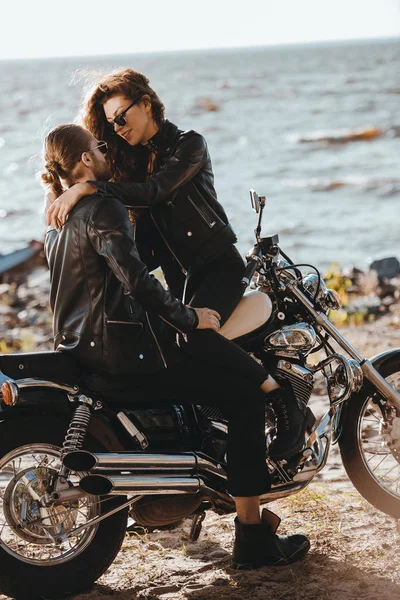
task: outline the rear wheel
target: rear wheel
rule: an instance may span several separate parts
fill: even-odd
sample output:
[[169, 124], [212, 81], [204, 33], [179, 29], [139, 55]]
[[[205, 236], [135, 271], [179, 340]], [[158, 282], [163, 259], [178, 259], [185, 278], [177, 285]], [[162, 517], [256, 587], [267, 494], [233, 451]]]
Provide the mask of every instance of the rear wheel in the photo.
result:
[[[358, 395], [351, 399], [346, 407], [345, 419], [343, 432], [339, 438], [339, 443], [343, 464], [350, 479], [356, 488], [365, 499], [381, 511], [396, 518], [400, 518], [400, 419], [394, 408], [382, 409], [379, 403], [374, 402], [372, 396], [364, 396]], [[400, 393], [400, 355], [382, 367], [381, 375]]]
[[[59, 419], [43, 416], [0, 423], [0, 593], [19, 598], [35, 598], [39, 596], [59, 598], [67, 594], [75, 594], [88, 588], [110, 567], [122, 544], [127, 524], [127, 509], [120, 511], [100, 522], [70, 535], [72, 531], [94, 518], [116, 506], [120, 500], [114, 499], [100, 502], [97, 497], [76, 498], [63, 503], [44, 506], [41, 500], [46, 492], [51, 493], [52, 483], [61, 465], [61, 447], [66, 427]], [[64, 490], [78, 484], [79, 476], [72, 472], [64, 486]]]

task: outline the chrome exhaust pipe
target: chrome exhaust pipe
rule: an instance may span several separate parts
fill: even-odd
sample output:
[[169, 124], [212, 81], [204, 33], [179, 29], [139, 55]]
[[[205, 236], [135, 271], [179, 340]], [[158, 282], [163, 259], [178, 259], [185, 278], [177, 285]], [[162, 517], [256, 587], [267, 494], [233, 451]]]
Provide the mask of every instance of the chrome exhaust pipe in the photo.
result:
[[88, 493], [83, 491], [79, 486], [74, 486], [70, 488], [65, 490], [55, 491], [51, 493], [51, 497], [55, 505], [59, 505], [65, 502], [73, 502], [80, 499], [88, 496]]
[[98, 472], [102, 470], [144, 470], [150, 472], [162, 473], [164, 471], [188, 471], [194, 473], [206, 473], [226, 480], [226, 474], [224, 470], [206, 457], [193, 453], [171, 454], [147, 454], [139, 452], [135, 453], [124, 452], [112, 453], [92, 453], [81, 450], [67, 453], [63, 459], [63, 464], [68, 470], [77, 471], [90, 471], [94, 469]]
[[143, 469], [157, 471], [178, 469], [192, 471], [196, 469], [197, 463], [195, 455], [191, 453], [185, 454], [184, 453], [175, 455], [159, 454], [129, 453], [125, 452], [115, 453], [92, 453], [85, 451], [74, 451], [66, 454], [63, 459], [63, 464], [67, 469], [75, 471], [89, 471], [93, 469], [101, 469], [128, 470], [132, 469], [139, 470]]
[[204, 483], [197, 477], [167, 477], [128, 475], [116, 475], [111, 477], [98, 474], [92, 474], [84, 477], [80, 480], [79, 485], [80, 489], [86, 493], [92, 495], [135, 493], [139, 495], [156, 494], [199, 493]]

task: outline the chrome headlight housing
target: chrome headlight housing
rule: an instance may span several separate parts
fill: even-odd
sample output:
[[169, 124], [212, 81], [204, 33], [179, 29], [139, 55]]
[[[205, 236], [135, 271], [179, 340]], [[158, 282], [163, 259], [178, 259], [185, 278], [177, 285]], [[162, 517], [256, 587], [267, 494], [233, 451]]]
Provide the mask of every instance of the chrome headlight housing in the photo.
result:
[[327, 288], [327, 287], [323, 279], [321, 277], [317, 297], [315, 297], [318, 286], [318, 274], [309, 274], [303, 277], [302, 282], [305, 294], [308, 298], [310, 300], [320, 306], [325, 313], [330, 309], [337, 310], [341, 307], [341, 300], [339, 294], [334, 290]]

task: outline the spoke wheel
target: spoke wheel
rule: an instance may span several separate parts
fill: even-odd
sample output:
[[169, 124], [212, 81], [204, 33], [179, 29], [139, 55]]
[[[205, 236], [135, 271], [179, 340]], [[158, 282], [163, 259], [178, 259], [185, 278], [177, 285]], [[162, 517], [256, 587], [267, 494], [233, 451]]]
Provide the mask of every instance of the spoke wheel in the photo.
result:
[[[399, 430], [400, 420], [392, 408], [385, 415], [371, 396], [358, 395], [350, 399], [345, 411], [345, 416], [343, 432], [339, 439], [339, 445], [344, 466], [350, 479], [362, 496], [378, 509], [396, 518], [400, 518], [400, 441]], [[394, 389], [400, 392], [400, 358], [395, 358], [385, 367], [385, 371], [381, 373]]]
[[[66, 535], [92, 518], [121, 506], [127, 497], [104, 498], [100, 503], [97, 497], [85, 497], [54, 504], [51, 495], [53, 491], [60, 492], [78, 484], [80, 477], [74, 472], [65, 480], [58, 479], [58, 475], [61, 464], [61, 449], [68, 423], [54, 416], [33, 415], [0, 422], [0, 594], [25, 600], [41, 597], [56, 599], [88, 590], [93, 584], [111, 565], [122, 545], [127, 525], [127, 507], [70, 537]], [[105, 450], [88, 434], [85, 441], [85, 449], [96, 452]]]
[[[47, 507], [42, 506], [40, 500], [49, 489], [50, 482], [55, 481], [61, 465], [61, 450], [55, 446], [43, 444], [33, 444], [16, 448], [0, 460], [0, 479], [2, 486], [0, 490], [0, 545], [8, 553], [27, 563], [47, 566], [63, 562], [75, 557], [88, 546], [96, 533], [97, 524], [70, 538], [64, 537], [71, 531], [99, 514], [100, 506], [96, 497], [86, 498]], [[78, 484], [79, 479], [76, 474], [72, 474], [64, 485], [64, 489]]]

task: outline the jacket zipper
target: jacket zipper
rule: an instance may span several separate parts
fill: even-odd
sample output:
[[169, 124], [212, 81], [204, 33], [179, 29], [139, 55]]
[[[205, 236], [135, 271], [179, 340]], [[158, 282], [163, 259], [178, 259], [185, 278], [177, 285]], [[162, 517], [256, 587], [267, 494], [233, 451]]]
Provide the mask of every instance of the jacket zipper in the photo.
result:
[[164, 368], [167, 368], [167, 364], [164, 356], [157, 338], [154, 332], [149, 319], [148, 314], [149, 313], [145, 312], [147, 321], [148, 324], [153, 337], [155, 341], [160, 355], [164, 365]]
[[186, 277], [188, 273], [179, 260], [166, 240], [163, 234], [157, 224], [151, 212], [150, 212], [152, 220], [155, 226], [163, 240], [169, 250], [175, 259], [179, 266], [180, 266], [181, 270], [185, 276]]
[[205, 222], [208, 226], [210, 228], [214, 227], [216, 223], [216, 221], [210, 221], [209, 219], [193, 200], [190, 195], [186, 197], [200, 216]]
[[180, 333], [185, 341], [186, 343], [187, 341], [187, 334], [186, 334], [162, 316], [160, 315], [158, 316], [166, 323], [172, 327], [179, 333]]
[[106, 323], [109, 324], [121, 324], [130, 325], [134, 325], [138, 326], [139, 324], [142, 328], [143, 326], [144, 325], [140, 322], [129, 321], [110, 320], [106, 319]]

